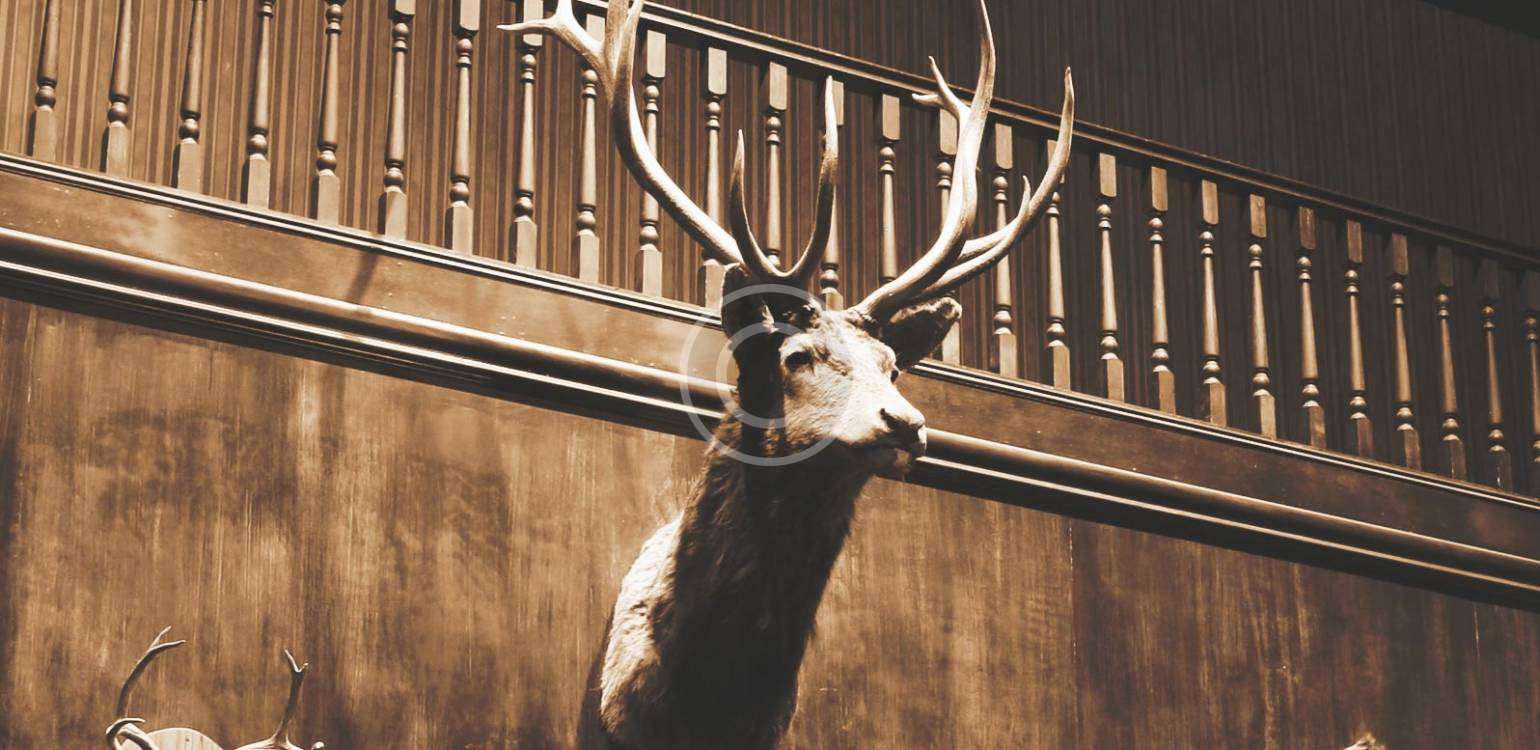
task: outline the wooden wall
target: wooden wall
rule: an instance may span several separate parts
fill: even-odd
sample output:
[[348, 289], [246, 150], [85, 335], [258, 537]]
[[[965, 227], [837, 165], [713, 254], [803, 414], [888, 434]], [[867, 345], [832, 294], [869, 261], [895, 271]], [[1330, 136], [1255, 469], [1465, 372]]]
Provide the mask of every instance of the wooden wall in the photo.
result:
[[[701, 442], [536, 406], [100, 317], [8, 298], [0, 306], [0, 647], [0, 746], [67, 747], [91, 743], [109, 720], [117, 684], [152, 634], [167, 623], [192, 643], [157, 662], [132, 705], [155, 725], [191, 724], [230, 746], [266, 735], [284, 697], [278, 649], [287, 645], [313, 664], [296, 735], [335, 747], [533, 748], [573, 746], [583, 689], [621, 574], [700, 463]], [[870, 488], [820, 614], [790, 748], [1170, 747], [1339, 748], [1369, 730], [1398, 750], [1535, 746], [1540, 736], [1540, 616], [1380, 581], [881, 480]]]

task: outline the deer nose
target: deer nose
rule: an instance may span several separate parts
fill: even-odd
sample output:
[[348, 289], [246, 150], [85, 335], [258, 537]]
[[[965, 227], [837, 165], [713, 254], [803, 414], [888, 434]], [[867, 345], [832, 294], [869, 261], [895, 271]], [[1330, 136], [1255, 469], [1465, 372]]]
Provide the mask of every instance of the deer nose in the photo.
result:
[[926, 448], [926, 441], [924, 417], [913, 409], [891, 410], [880, 407], [879, 412], [892, 437], [907, 451], [917, 457], [924, 455]]

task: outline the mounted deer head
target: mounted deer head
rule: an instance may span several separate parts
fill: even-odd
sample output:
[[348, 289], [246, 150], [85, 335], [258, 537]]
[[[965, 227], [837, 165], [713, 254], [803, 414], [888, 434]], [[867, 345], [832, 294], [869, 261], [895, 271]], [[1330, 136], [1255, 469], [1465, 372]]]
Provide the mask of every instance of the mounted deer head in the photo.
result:
[[992, 233], [969, 240], [979, 204], [976, 172], [994, 89], [996, 58], [987, 12], [980, 1], [980, 69], [972, 101], [962, 101], [931, 61], [937, 92], [915, 97], [922, 104], [944, 108], [960, 122], [953, 174], [958, 175], [937, 238], [912, 266], [847, 310], [825, 309], [807, 291], [831, 235], [838, 153], [832, 86], [824, 86], [824, 137], [811, 237], [796, 260], [784, 269], [765, 254], [749, 225], [745, 194], [743, 136], [739, 133], [732, 169], [727, 228], [717, 223], [664, 171], [647, 140], [632, 86], [633, 57], [643, 2], [609, 0], [603, 40], [590, 35], [576, 20], [570, 0], [560, 0], [552, 16], [499, 28], [552, 34], [573, 48], [594, 72], [607, 107], [612, 139], [633, 175], [709, 257], [727, 266], [721, 316], [738, 369], [736, 398], [715, 434], [705, 470], [682, 514], [649, 538], [621, 585], [605, 646], [597, 717], [608, 740], [627, 749], [772, 748], [786, 730], [795, 707], [797, 676], [823, 589], [849, 528], [856, 496], [873, 474], [898, 475], [926, 449], [924, 418], [896, 389], [897, 375], [931, 353], [960, 315], [960, 306], [945, 294], [991, 267], [1042, 214], [1069, 161], [1075, 97], [1068, 69], [1056, 147], [1040, 184], [1026, 196], [1013, 219]]

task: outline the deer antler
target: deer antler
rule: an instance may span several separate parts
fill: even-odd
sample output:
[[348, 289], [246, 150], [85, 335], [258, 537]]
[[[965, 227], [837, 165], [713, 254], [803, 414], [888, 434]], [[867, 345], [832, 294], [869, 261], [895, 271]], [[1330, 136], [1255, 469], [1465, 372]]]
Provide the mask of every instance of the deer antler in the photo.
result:
[[1018, 237], [1039, 218], [1051, 193], [1057, 186], [1069, 161], [1074, 109], [1073, 82], [1068, 68], [1065, 73], [1065, 94], [1056, 147], [1036, 192], [1029, 190], [1012, 222], [989, 235], [964, 241], [976, 218], [978, 195], [975, 173], [994, 90], [996, 57], [991, 27], [985, 3], [980, 0], [980, 71], [972, 102], [965, 104], [950, 87], [932, 57], [930, 64], [938, 89], [934, 94], [914, 95], [917, 103], [945, 108], [959, 120], [958, 148], [952, 166], [958, 182], [951, 192], [939, 236], [917, 262], [899, 276], [878, 288], [852, 309], [882, 322], [906, 304], [938, 296], [989, 268], [1003, 256]]
[[185, 644], [185, 640], [165, 642], [161, 639], [169, 632], [170, 626], [160, 631], [140, 658], [127, 678], [121, 688], [116, 707], [116, 715], [120, 716], [126, 716], [128, 699], [133, 687], [153, 660], [161, 653]]
[[647, 139], [631, 83], [636, 37], [644, 4], [641, 0], [611, 0], [607, 8], [604, 39], [596, 39], [578, 23], [570, 0], [559, 0], [555, 11], [547, 18], [498, 26], [505, 31], [551, 34], [575, 50], [595, 72], [608, 107], [610, 128], [623, 161], [649, 195], [713, 258], [724, 264], [740, 264], [753, 276], [765, 282], [805, 288], [810, 282], [830, 235], [838, 158], [833, 97], [827, 86], [824, 101], [826, 127], [813, 234], [802, 256], [784, 272], [776, 267], [758, 245], [748, 227], [743, 190], [742, 136], [740, 132], [733, 170], [730, 213], [731, 232], [720, 225], [685, 193], [663, 168]]
[[303, 750], [291, 743], [288, 734], [288, 728], [297, 709], [306, 670], [309, 666], [308, 662], [302, 665], [297, 663], [289, 650], [284, 648], [283, 654], [290, 672], [290, 689], [283, 713], [278, 727], [270, 737], [262, 741], [243, 746], [236, 750]]

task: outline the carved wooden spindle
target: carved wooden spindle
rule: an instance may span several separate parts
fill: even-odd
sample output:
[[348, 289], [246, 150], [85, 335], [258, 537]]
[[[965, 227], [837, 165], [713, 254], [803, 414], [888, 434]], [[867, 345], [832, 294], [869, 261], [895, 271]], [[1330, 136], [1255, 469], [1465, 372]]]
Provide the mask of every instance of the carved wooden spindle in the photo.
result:
[[[1048, 383], [1055, 387], [1069, 390], [1072, 386], [1064, 285], [1060, 223], [1061, 211], [1060, 206], [1061, 192], [1068, 178], [1067, 172], [1051, 195], [1049, 206], [1046, 210], [1048, 237], [1048, 278], [1046, 346], [1048, 356], [1046, 362]], [[1056, 149], [1056, 141], [1048, 140], [1045, 153], [1053, 153]]]
[[[840, 309], [844, 307], [844, 298], [839, 289], [840, 245], [840, 225], [838, 217], [838, 195], [830, 215], [831, 230], [818, 280], [819, 288], [819, 296], [826, 309]], [[828, 135], [837, 140], [839, 136], [839, 128], [843, 126], [845, 105], [843, 85], [839, 80], [830, 78], [827, 84], [832, 87], [835, 110], [835, 133]]]
[[1420, 470], [1422, 466], [1419, 435], [1415, 424], [1410, 360], [1406, 326], [1406, 286], [1409, 273], [1409, 255], [1405, 234], [1395, 233], [1391, 237], [1392, 270], [1390, 287], [1393, 318], [1395, 359], [1395, 410], [1394, 417], [1396, 437], [1392, 445], [1394, 460], [1406, 467]]
[[203, 31], [206, 0], [193, 0], [188, 35], [188, 49], [183, 76], [180, 107], [179, 139], [174, 155], [173, 186], [184, 190], [203, 191], [204, 163], [200, 141], [200, 127], [203, 71]]
[[479, 29], [480, 13], [480, 0], [456, 0], [454, 21], [456, 78], [455, 121], [451, 167], [450, 203], [446, 219], [446, 232], [449, 249], [469, 254], [474, 248], [474, 211], [470, 204], [471, 192], [471, 124], [472, 118], [471, 77], [475, 36]]
[[1166, 213], [1169, 207], [1168, 177], [1166, 168], [1151, 166], [1148, 174], [1150, 199], [1149, 240], [1151, 251], [1152, 283], [1152, 339], [1151, 370], [1155, 408], [1171, 414], [1177, 414], [1175, 377], [1171, 367], [1169, 324], [1164, 265], [1164, 241], [1163, 230]]
[[1455, 284], [1454, 256], [1450, 248], [1440, 245], [1434, 253], [1438, 284], [1435, 300], [1436, 317], [1438, 321], [1440, 358], [1441, 448], [1445, 469], [1451, 478], [1464, 479], [1468, 476], [1466, 449], [1461, 432], [1453, 339], [1453, 326], [1452, 313]]
[[772, 62], [768, 64], [765, 81], [767, 96], [765, 123], [767, 149], [766, 176], [767, 189], [764, 249], [772, 264], [780, 265], [784, 246], [783, 239], [781, 192], [782, 177], [781, 162], [781, 149], [785, 116], [788, 105], [788, 80], [787, 69], [783, 64]]
[[1215, 182], [1202, 180], [1200, 186], [1201, 221], [1204, 227], [1199, 236], [1200, 247], [1199, 251], [1202, 283], [1202, 391], [1198, 406], [1198, 415], [1216, 425], [1228, 424], [1226, 394], [1222, 377], [1215, 265], [1215, 234], [1219, 220], [1218, 190]]
[[388, 111], [384, 185], [382, 201], [381, 229], [386, 236], [405, 237], [407, 230], [408, 199], [405, 190], [406, 126], [405, 116], [407, 77], [406, 69], [412, 20], [415, 14], [415, 0], [392, 0], [392, 47], [390, 80], [391, 88]]
[[897, 277], [898, 273], [895, 184], [896, 180], [896, 147], [900, 139], [900, 103], [897, 96], [883, 94], [880, 103], [880, 129], [881, 147], [879, 151], [879, 168], [881, 203], [879, 218], [880, 250], [879, 281], [885, 283]]
[[[663, 266], [662, 253], [659, 247], [659, 205], [650, 192], [644, 192], [640, 220], [640, 244], [635, 263], [635, 290], [654, 296], [663, 296]], [[653, 152], [657, 152], [657, 134], [660, 109], [661, 87], [665, 74], [666, 36], [661, 32], [649, 30], [645, 34], [645, 44], [643, 54], [643, 69], [642, 114], [647, 141]]]
[[[706, 209], [711, 218], [720, 225], [725, 225], [722, 207], [721, 154], [721, 141], [723, 102], [727, 92], [727, 53], [725, 49], [708, 47], [706, 51], [706, 79], [705, 84], [707, 153], [706, 158]], [[725, 269], [715, 258], [706, 257], [701, 264], [698, 280], [698, 293], [707, 309], [715, 309], [720, 305]]]
[[[35, 107], [32, 117], [31, 138], [28, 153], [35, 158], [43, 160], [54, 160], [57, 155], [58, 127], [55, 106], [57, 101], [60, 6], [61, 0], [47, 0], [44, 10], [42, 35], [36, 81], [37, 85], [34, 97]], [[195, 15], [200, 12], [195, 8]]]
[[1100, 320], [1102, 333], [1100, 342], [1104, 395], [1111, 400], [1122, 401], [1126, 399], [1123, 363], [1119, 355], [1115, 276], [1111, 231], [1112, 204], [1117, 194], [1116, 169], [1116, 156], [1109, 153], [1101, 153], [1098, 158], [1098, 192], [1100, 199], [1097, 209], [1097, 224], [1100, 241], [1100, 286], [1101, 308]]
[[[950, 194], [954, 177], [952, 164], [957, 151], [958, 125], [956, 117], [947, 109], [938, 109], [938, 144], [936, 172], [937, 176], [936, 182], [941, 216], [945, 216], [950, 199]], [[951, 364], [961, 364], [961, 344], [960, 325], [955, 322], [945, 335], [940, 348], [940, 361]], [[974, 175], [963, 175], [961, 179], [974, 179]], [[956, 296], [955, 290], [948, 296]]]
[[1263, 263], [1267, 233], [1266, 202], [1263, 196], [1253, 194], [1249, 198], [1249, 225], [1248, 266], [1251, 282], [1249, 291], [1251, 312], [1250, 319], [1250, 345], [1252, 361], [1252, 398], [1258, 419], [1259, 433], [1270, 438], [1277, 438], [1276, 400], [1271, 390], [1271, 377], [1268, 350], [1264, 288]]
[[[517, 43], [519, 54], [517, 69], [520, 100], [520, 116], [518, 126], [518, 166], [516, 171], [514, 213], [510, 236], [513, 261], [519, 266], [534, 267], [538, 262], [538, 227], [535, 220], [535, 130], [536, 94], [535, 89], [538, 55], [544, 44], [544, 36], [538, 33], [521, 34]], [[530, 22], [544, 17], [544, 0], [524, 0], [521, 4], [521, 21]]]
[[247, 154], [243, 191], [245, 203], [264, 208], [271, 206], [271, 164], [268, 158], [269, 145], [272, 53], [271, 34], [274, 0], [259, 0], [257, 14], [257, 56], [248, 130]]
[[132, 66], [134, 0], [120, 0], [117, 31], [109, 89], [109, 103], [103, 160], [103, 169], [108, 175], [125, 176], [128, 171], [130, 136], [131, 96], [128, 90]]
[[1306, 427], [1306, 440], [1310, 446], [1320, 449], [1327, 449], [1325, 411], [1320, 399], [1318, 358], [1312, 286], [1312, 261], [1310, 256], [1317, 248], [1316, 219], [1314, 209], [1301, 206], [1297, 212], [1299, 253], [1297, 261], [1297, 278], [1299, 287], [1302, 397], [1301, 409]]
[[340, 39], [344, 0], [327, 0], [325, 14], [325, 44], [321, 98], [321, 112], [318, 133], [313, 215], [317, 220], [333, 224], [340, 223], [341, 185], [336, 170], [338, 165], [340, 86]]
[[[571, 251], [572, 275], [581, 280], [596, 283], [600, 281], [601, 257], [601, 245], [597, 231], [597, 164], [596, 113], [599, 77], [596, 71], [584, 64], [580, 66], [581, 102], [581, 118], [579, 130], [579, 184], [577, 193], [576, 230]], [[584, 21], [587, 31], [596, 38], [602, 39], [604, 35], [605, 16], [591, 12]]]
[[1498, 313], [1500, 302], [1500, 269], [1494, 261], [1485, 258], [1480, 264], [1478, 273], [1483, 293], [1481, 312], [1485, 346], [1487, 381], [1488, 419], [1489, 429], [1487, 435], [1488, 472], [1486, 480], [1497, 487], [1512, 488], [1512, 459], [1505, 443], [1504, 423], [1498, 353], [1499, 346]]
[[1524, 320], [1525, 344], [1528, 360], [1529, 409], [1530, 415], [1529, 435], [1530, 443], [1529, 454], [1528, 481], [1531, 494], [1540, 491], [1540, 273], [1533, 271], [1525, 271], [1522, 282], [1524, 307]]
[[1364, 260], [1362, 227], [1360, 222], [1349, 220], [1346, 225], [1347, 263], [1344, 275], [1345, 291], [1348, 308], [1349, 338], [1349, 382], [1351, 394], [1349, 402], [1349, 449], [1361, 456], [1370, 457], [1374, 456], [1372, 424], [1367, 393], [1364, 350], [1360, 313], [1360, 283], [1361, 267]]
[[[989, 365], [993, 370], [1006, 377], [1019, 377], [1017, 343], [1012, 315], [1013, 299], [1009, 253], [993, 268], [994, 312]], [[1014, 149], [1012, 129], [1007, 123], [996, 123], [994, 130], [995, 175], [992, 183], [997, 228], [1005, 226], [1010, 219], [1009, 200], [1010, 173], [1014, 166]]]

